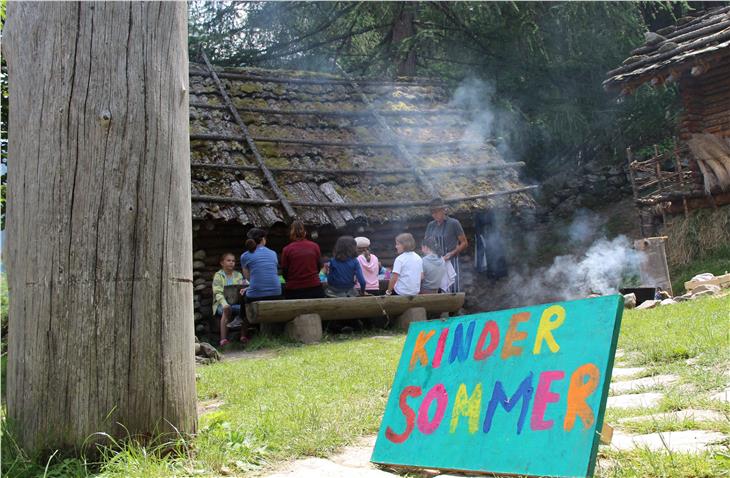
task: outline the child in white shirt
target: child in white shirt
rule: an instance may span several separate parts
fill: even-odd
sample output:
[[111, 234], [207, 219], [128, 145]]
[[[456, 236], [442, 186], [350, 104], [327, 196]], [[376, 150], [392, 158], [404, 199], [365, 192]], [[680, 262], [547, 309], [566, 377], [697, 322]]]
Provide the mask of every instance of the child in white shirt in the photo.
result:
[[396, 249], [399, 254], [395, 260], [390, 280], [386, 291], [386, 295], [390, 295], [394, 293], [397, 295], [418, 295], [420, 291], [420, 287], [423, 276], [423, 269], [422, 260], [420, 256], [414, 252], [416, 245], [414, 238], [410, 233], [402, 233], [396, 237], [395, 242]]

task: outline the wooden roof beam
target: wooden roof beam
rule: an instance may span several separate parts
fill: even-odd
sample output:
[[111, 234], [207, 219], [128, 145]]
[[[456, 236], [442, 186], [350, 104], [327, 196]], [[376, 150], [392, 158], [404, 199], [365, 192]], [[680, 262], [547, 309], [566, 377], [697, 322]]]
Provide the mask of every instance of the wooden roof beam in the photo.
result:
[[[237, 108], [239, 112], [250, 113], [255, 113], [275, 115], [306, 115], [329, 116], [350, 116], [354, 117], [371, 116], [370, 112], [366, 110], [352, 111], [345, 111], [307, 110], [288, 110], [255, 108]], [[385, 116], [425, 116], [429, 115], [434, 116], [446, 115], [459, 116], [464, 112], [456, 109], [443, 109], [439, 110], [429, 109], [425, 110], [378, 110], [378, 114]], [[205, 103], [191, 102], [189, 106], [204, 109], [211, 109], [228, 110], [228, 107], [223, 105], [210, 105]]]
[[[304, 173], [327, 174], [335, 175], [338, 174], [372, 174], [376, 175], [391, 174], [412, 174], [411, 168], [384, 168], [376, 169], [354, 168], [350, 169], [298, 168], [273, 167], [268, 169], [273, 172], [292, 173]], [[456, 165], [444, 167], [423, 168], [422, 171], [427, 174], [437, 174], [457, 172], [484, 171], [492, 171], [499, 172], [513, 168], [521, 168], [525, 166], [525, 162], [507, 162], [509, 163], [490, 164]], [[257, 166], [217, 164], [198, 162], [192, 162], [190, 167], [201, 169], [212, 169], [232, 171], [261, 171]]]
[[[265, 137], [251, 137], [252, 141], [288, 144], [297, 144], [313, 146], [325, 146], [349, 148], [384, 148], [389, 149], [396, 148], [400, 146], [392, 143], [384, 143], [336, 142], [296, 139], [289, 139]], [[401, 142], [401, 145], [420, 148], [449, 149], [461, 146], [482, 146], [485, 142], [475, 141], [456, 141], [434, 142]], [[246, 138], [241, 136], [216, 134], [190, 134], [190, 140], [217, 141], [230, 141], [241, 142]], [[496, 140], [487, 140], [486, 143], [491, 144], [496, 143]]]
[[[290, 204], [297, 207], [315, 207], [344, 209], [363, 208], [389, 208], [418, 207], [429, 206], [431, 199], [426, 200], [402, 201], [342, 203], [326, 202], [312, 202], [292, 201]], [[281, 202], [278, 200], [268, 200], [245, 198], [238, 198], [223, 196], [201, 195], [191, 195], [192, 201], [197, 202], [225, 203], [230, 204], [261, 205], [275, 205]], [[520, 193], [524, 193], [536, 189], [538, 185], [533, 185], [524, 187], [488, 193], [450, 198], [443, 198], [444, 203], [456, 203], [481, 199], [485, 199]]]
[[261, 170], [269, 185], [289, 217], [296, 218], [296, 213], [277, 184], [273, 176], [267, 167], [255, 144], [255, 142], [231, 101], [226, 91], [204, 52], [200, 52], [208, 70], [235, 119], [242, 131], [244, 140], [248, 145], [249, 150], [252, 152]]

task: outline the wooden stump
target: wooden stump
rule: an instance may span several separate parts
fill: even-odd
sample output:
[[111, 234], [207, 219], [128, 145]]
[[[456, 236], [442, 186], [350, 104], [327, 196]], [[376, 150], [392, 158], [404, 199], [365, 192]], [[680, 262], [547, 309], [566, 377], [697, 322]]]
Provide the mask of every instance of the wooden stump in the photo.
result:
[[317, 314], [302, 314], [286, 324], [285, 329], [286, 336], [293, 340], [306, 344], [310, 344], [320, 342], [323, 335], [321, 317]]
[[412, 322], [423, 321], [427, 320], [427, 312], [425, 308], [421, 307], [415, 307], [410, 309], [409, 309], [398, 317], [396, 321], [396, 327], [407, 332], [409, 326]]

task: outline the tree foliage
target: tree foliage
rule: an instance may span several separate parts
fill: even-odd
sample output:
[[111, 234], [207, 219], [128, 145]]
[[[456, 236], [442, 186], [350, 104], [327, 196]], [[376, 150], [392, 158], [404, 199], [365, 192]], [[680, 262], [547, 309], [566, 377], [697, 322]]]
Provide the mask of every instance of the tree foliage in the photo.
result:
[[[191, 60], [203, 48], [218, 65], [317, 70], [337, 73], [339, 67], [357, 76], [394, 77], [404, 70], [417, 76], [438, 77], [456, 85], [466, 78], [478, 78], [490, 84], [491, 104], [499, 106], [502, 132], [516, 154], [530, 163], [534, 172], [540, 173], [550, 163], [547, 159], [575, 157], [580, 149], [598, 150], [603, 157], [623, 157], [623, 147], [634, 142], [653, 141], [672, 134], [675, 92], [671, 90], [650, 90], [619, 104], [600, 87], [607, 71], [615, 67], [642, 41], [649, 21], [653, 29], [689, 9], [686, 4], [647, 2], [205, 2], [192, 2], [190, 9]], [[637, 124], [625, 121], [629, 118], [641, 121]], [[404, 65], [410, 59], [414, 64], [409, 68]]]

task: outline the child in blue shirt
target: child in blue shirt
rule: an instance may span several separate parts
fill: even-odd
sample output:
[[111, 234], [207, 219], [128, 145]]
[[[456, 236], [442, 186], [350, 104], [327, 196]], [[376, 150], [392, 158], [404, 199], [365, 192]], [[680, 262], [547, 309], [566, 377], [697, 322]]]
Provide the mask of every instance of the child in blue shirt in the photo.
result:
[[366, 282], [360, 265], [357, 259], [357, 245], [355, 239], [351, 236], [341, 236], [337, 241], [333, 252], [333, 256], [330, 260], [327, 276], [327, 284], [326, 295], [329, 297], [354, 297], [359, 295], [354, 287], [354, 280], [356, 277], [360, 288], [359, 296], [365, 294]]

